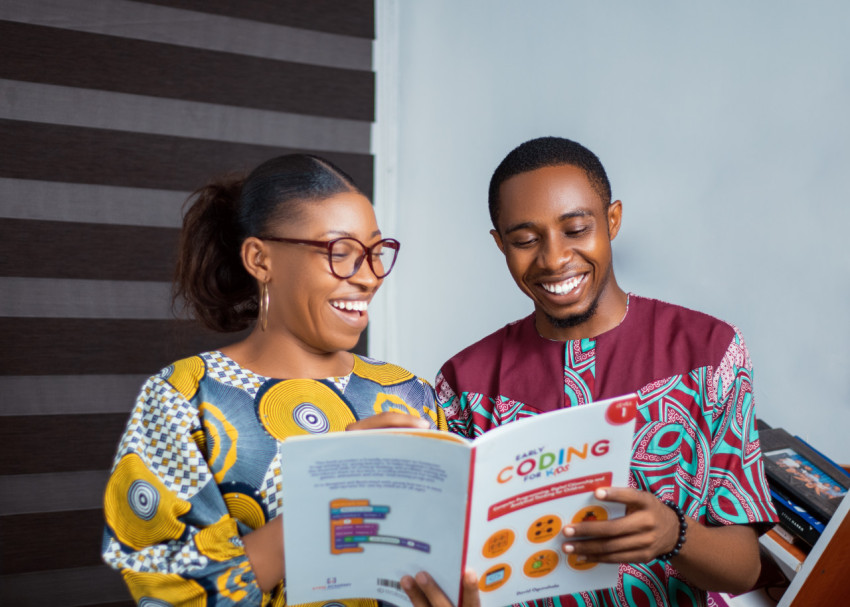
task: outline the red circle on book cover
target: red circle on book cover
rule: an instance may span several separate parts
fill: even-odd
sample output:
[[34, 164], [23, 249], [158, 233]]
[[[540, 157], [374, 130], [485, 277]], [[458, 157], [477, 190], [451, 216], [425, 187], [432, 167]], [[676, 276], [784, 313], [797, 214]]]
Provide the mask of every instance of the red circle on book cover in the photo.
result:
[[621, 425], [634, 420], [636, 413], [636, 400], [632, 398], [612, 402], [608, 407], [606, 413], [606, 420], [613, 425]]

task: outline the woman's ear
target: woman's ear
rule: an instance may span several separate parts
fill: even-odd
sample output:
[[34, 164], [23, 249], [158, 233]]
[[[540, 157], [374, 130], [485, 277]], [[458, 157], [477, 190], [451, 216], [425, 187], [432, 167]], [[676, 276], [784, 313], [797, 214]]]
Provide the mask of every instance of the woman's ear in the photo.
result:
[[271, 259], [268, 253], [268, 245], [257, 237], [249, 237], [242, 243], [241, 250], [241, 256], [242, 262], [247, 272], [255, 278], [259, 283], [265, 283], [269, 281], [271, 274]]

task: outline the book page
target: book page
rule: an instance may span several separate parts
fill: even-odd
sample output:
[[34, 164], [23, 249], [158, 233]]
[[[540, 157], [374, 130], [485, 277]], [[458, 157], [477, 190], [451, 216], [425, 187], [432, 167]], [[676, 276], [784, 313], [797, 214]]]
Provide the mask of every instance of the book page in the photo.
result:
[[474, 474], [470, 516], [467, 565], [480, 574], [481, 606], [500, 606], [581, 591], [612, 587], [618, 582], [618, 564], [582, 563], [562, 551], [564, 525], [582, 520], [603, 520], [623, 516], [624, 505], [597, 501], [592, 494], [597, 487], [628, 485], [637, 398], [629, 396], [546, 413], [514, 422], [490, 431], [474, 441]]
[[402, 576], [427, 570], [455, 601], [459, 594], [471, 448], [466, 440], [433, 431], [375, 430], [289, 438], [281, 446], [284, 517], [284, 540], [287, 604], [354, 598], [377, 598], [400, 606], [411, 604], [398, 583]]

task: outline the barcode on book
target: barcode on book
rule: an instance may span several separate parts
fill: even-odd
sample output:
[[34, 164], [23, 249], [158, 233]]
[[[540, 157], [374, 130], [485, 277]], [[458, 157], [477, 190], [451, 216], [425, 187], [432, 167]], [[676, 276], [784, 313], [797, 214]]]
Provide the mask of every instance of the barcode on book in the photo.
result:
[[396, 581], [387, 579], [383, 579], [379, 578], [377, 581], [378, 586], [389, 587], [393, 588], [397, 590], [402, 590], [400, 583]]

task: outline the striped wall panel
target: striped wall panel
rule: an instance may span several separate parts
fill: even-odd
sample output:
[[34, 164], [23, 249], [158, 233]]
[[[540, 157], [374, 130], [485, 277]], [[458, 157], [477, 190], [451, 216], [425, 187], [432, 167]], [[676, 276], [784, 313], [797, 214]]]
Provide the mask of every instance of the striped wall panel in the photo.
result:
[[[295, 151], [317, 152], [339, 164], [371, 195], [374, 163], [369, 148], [375, 101], [372, 47], [374, 28], [374, 0], [149, 0], [4, 0], [0, 5], [0, 224], [0, 543], [0, 605], [115, 606], [133, 604], [118, 575], [101, 564], [102, 494], [117, 442], [137, 392], [145, 378], [177, 358], [239, 339], [239, 335], [216, 335], [175, 314], [170, 301], [170, 283], [184, 199], [212, 175], [249, 168], [274, 155]], [[356, 350], [366, 352], [365, 334]]]

